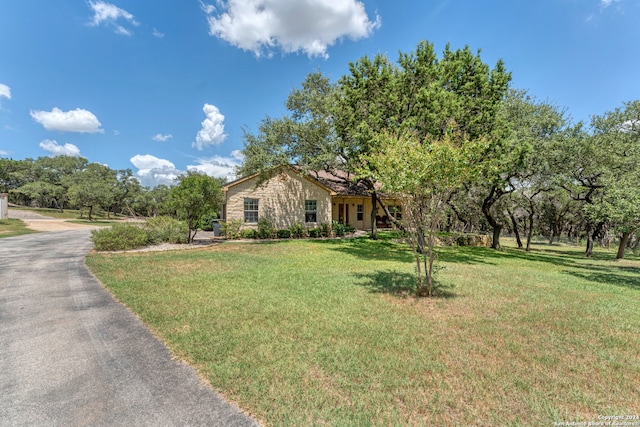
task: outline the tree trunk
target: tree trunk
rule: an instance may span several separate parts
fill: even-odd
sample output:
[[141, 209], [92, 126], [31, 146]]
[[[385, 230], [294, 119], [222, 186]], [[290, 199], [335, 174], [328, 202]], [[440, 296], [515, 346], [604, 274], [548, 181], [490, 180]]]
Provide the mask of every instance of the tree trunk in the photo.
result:
[[534, 215], [533, 210], [529, 215], [529, 227], [527, 236], [526, 251], [527, 252], [529, 252], [533, 233], [534, 225]]
[[493, 237], [492, 244], [491, 248], [496, 249], [501, 249], [500, 242], [500, 236], [503, 226], [500, 224], [495, 223], [497, 224], [493, 227]]
[[508, 213], [511, 220], [518, 247], [520, 249], [524, 248], [523, 247], [523, 246], [518, 228], [517, 222], [515, 217], [511, 210], [507, 210]]
[[591, 233], [588, 233], [587, 236], [587, 245], [585, 255], [587, 257], [592, 257], [593, 253], [593, 249], [594, 243], [593, 238]]
[[371, 230], [371, 237], [374, 241], [378, 239], [377, 230], [376, 220], [377, 212], [377, 196], [375, 191], [372, 191], [371, 194], [372, 205], [371, 218], [372, 229]]
[[616, 259], [623, 259], [625, 250], [629, 242], [629, 239], [632, 233], [632, 231], [628, 231], [623, 233], [621, 238], [617, 254]]
[[88, 216], [88, 220], [91, 221], [93, 220], [92, 215], [93, 206], [89, 206]]
[[490, 210], [494, 203], [505, 193], [493, 186], [490, 193], [483, 201], [482, 207], [482, 211], [491, 227], [493, 228], [493, 239], [492, 243], [491, 248], [496, 249], [500, 249], [500, 244], [499, 239], [500, 235], [503, 225], [497, 222], [496, 218], [491, 214]]
[[587, 236], [587, 247], [585, 255], [587, 257], [592, 257], [593, 254], [594, 242], [602, 232], [604, 226], [604, 222], [599, 222], [593, 229], [588, 231]]

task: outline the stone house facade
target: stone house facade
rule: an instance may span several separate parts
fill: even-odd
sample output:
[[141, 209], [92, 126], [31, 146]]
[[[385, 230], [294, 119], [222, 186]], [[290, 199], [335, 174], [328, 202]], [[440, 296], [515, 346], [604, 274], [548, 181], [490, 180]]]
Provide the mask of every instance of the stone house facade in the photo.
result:
[[[299, 222], [309, 229], [321, 224], [337, 221], [349, 224], [359, 230], [370, 230], [372, 205], [370, 192], [361, 185], [353, 184], [343, 176], [336, 176], [323, 171], [306, 174], [292, 166], [282, 166], [276, 170], [270, 178], [260, 182], [260, 176], [256, 174], [228, 183], [223, 189], [224, 193], [223, 220], [242, 220], [247, 227], [256, 227], [259, 219], [266, 218], [277, 228], [284, 229]], [[377, 218], [377, 227], [389, 227], [389, 221], [382, 215]], [[392, 211], [400, 215], [400, 209], [391, 200]]]

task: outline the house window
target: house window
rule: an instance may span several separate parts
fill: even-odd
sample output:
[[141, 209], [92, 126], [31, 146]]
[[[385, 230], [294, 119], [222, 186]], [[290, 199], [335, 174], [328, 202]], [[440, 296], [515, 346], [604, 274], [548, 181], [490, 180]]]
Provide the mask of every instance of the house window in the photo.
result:
[[392, 216], [397, 220], [401, 220], [402, 218], [402, 207], [400, 206], [389, 206], [389, 211]]
[[357, 221], [363, 221], [364, 211], [364, 205], [360, 204], [358, 204], [357, 207]]
[[258, 213], [259, 199], [245, 198], [244, 201], [244, 221], [248, 223], [258, 223]]
[[317, 201], [315, 200], [305, 200], [305, 221], [306, 223], [317, 222]]

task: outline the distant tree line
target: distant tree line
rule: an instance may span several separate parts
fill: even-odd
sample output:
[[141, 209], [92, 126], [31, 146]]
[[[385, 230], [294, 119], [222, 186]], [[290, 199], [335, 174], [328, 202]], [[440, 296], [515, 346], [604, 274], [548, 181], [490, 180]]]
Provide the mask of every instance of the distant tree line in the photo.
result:
[[199, 226], [199, 220], [206, 215], [211, 218], [220, 209], [223, 180], [192, 172], [179, 176], [174, 187], [159, 185], [153, 188], [144, 187], [129, 169], [115, 170], [99, 163], [89, 163], [86, 158], [69, 156], [56, 156], [19, 160], [0, 158], [0, 192], [8, 193], [10, 202], [18, 205], [57, 209], [61, 211], [65, 209], [79, 209], [85, 211], [90, 221], [97, 210], [106, 212], [107, 216], [116, 215], [151, 217], [168, 215], [186, 220], [192, 232]]

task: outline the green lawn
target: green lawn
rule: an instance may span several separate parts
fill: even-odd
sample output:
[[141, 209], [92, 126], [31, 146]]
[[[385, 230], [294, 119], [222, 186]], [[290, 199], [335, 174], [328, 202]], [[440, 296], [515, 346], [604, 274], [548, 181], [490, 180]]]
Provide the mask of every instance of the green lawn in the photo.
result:
[[177, 356], [191, 364], [222, 394], [268, 425], [497, 425], [553, 425], [553, 421], [598, 421], [598, 415], [640, 414], [640, 258], [614, 262], [615, 251], [598, 251], [593, 259], [584, 259], [581, 247], [536, 245], [533, 254], [508, 248], [498, 252], [484, 248], [447, 248], [441, 251], [439, 279], [448, 287], [439, 299], [418, 299], [409, 296], [414, 281], [411, 254], [393, 241], [346, 240], [298, 241], [227, 243], [200, 250], [154, 253], [90, 254], [86, 264], [117, 298], [132, 308]]
[[28, 228], [27, 228], [24, 222], [20, 220], [16, 219], [7, 219], [5, 220], [0, 220], [0, 238], [10, 237], [27, 234], [34, 233], [37, 232]]
[[[41, 215], [59, 219], [64, 219], [77, 220], [83, 223], [89, 223], [87, 216], [88, 212], [86, 209], [82, 210], [66, 209], [61, 212], [57, 209], [45, 208], [19, 207], [13, 207], [12, 205], [11, 209], [33, 212]], [[107, 220], [107, 214], [101, 211], [93, 214], [93, 218], [99, 220]], [[111, 215], [108, 221], [116, 221], [118, 218]]]

